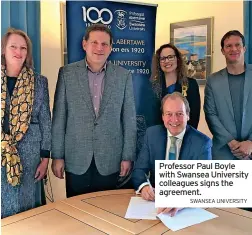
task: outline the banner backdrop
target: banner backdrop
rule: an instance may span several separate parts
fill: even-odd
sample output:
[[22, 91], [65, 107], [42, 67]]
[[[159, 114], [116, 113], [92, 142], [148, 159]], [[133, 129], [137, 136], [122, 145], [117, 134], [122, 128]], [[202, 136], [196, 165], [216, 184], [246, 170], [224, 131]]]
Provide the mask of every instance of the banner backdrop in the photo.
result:
[[153, 121], [151, 113], [153, 109], [151, 86], [149, 80], [151, 73], [151, 63], [155, 45], [156, 5], [141, 5], [134, 3], [127, 3], [107, 1], [66, 1], [67, 44], [68, 64], [85, 58], [85, 53], [82, 48], [82, 39], [87, 27], [95, 23], [102, 23], [106, 25], [111, 29], [113, 36], [113, 51], [108, 59], [114, 64], [121, 66], [131, 71], [133, 77], [133, 81], [137, 118], [138, 140], [137, 151], [141, 148], [142, 143], [146, 128], [151, 125]]

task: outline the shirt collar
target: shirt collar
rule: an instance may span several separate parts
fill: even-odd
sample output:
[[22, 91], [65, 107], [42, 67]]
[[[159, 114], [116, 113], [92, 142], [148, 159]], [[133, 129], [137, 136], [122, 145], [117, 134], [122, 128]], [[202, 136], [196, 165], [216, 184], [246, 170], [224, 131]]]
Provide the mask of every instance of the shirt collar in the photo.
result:
[[[185, 134], [186, 130], [186, 127], [181, 133], [176, 136], [175, 137], [181, 140], [183, 140], [183, 138]], [[168, 137], [173, 136], [169, 131], [167, 128], [167, 135]]]
[[[100, 73], [104, 70], [105, 72], [107, 68], [107, 60], [101, 69], [98, 73]], [[93, 73], [95, 73], [97, 72], [93, 72], [89, 65], [88, 64], [86, 58], [85, 60], [85, 64], [87, 69]]]

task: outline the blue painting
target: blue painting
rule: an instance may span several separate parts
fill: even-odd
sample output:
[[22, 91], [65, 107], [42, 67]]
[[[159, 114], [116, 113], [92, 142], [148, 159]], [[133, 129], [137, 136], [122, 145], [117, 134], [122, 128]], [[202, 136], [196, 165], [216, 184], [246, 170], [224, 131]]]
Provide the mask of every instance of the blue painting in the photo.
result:
[[207, 25], [200, 25], [196, 26], [181, 28], [174, 29], [174, 44], [180, 51], [188, 67], [188, 76], [193, 77], [197, 79], [206, 79], [206, 66], [207, 44]]

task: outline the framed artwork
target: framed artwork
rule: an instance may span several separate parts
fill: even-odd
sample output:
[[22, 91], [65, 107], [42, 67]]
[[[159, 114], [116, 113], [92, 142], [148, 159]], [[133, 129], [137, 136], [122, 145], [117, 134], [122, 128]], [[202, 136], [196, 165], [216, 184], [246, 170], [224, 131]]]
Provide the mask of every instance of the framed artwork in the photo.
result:
[[67, 38], [66, 21], [66, 1], [60, 1], [60, 21], [61, 39], [61, 62], [62, 66], [68, 64], [67, 49]]
[[199, 85], [204, 85], [207, 77], [211, 74], [212, 68], [212, 45], [213, 17], [207, 18], [187, 21], [174, 23], [171, 23], [170, 28], [170, 42], [176, 46], [182, 54], [184, 60], [187, 66], [188, 72], [188, 76], [196, 79]]

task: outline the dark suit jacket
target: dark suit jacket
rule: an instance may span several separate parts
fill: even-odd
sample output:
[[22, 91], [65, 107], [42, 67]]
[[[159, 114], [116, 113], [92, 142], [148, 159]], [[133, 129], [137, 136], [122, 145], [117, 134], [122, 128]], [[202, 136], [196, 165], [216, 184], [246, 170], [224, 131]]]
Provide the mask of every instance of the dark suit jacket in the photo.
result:
[[[162, 125], [156, 125], [158, 126], [153, 126], [147, 129], [143, 146], [136, 162], [133, 172], [132, 177], [132, 181], [135, 189], [137, 190], [140, 185], [146, 181], [145, 174], [151, 173], [150, 181], [152, 185], [155, 185], [155, 160], [163, 160], [165, 159], [167, 140], [167, 129]], [[212, 160], [211, 153], [212, 142], [210, 138], [188, 125], [187, 124], [186, 130], [181, 147], [179, 158], [179, 160]]]
[[[197, 129], [200, 117], [201, 102], [198, 84], [196, 80], [192, 78], [188, 78], [188, 86], [187, 95], [186, 97], [189, 103], [190, 109], [190, 120], [188, 121], [188, 125], [190, 125], [196, 129]], [[160, 110], [161, 104], [161, 98], [163, 97], [167, 94], [165, 90], [165, 87], [161, 88], [159, 83], [158, 85], [158, 83], [154, 81], [152, 85], [153, 87], [154, 93], [156, 93], [157, 97], [159, 97], [156, 103], [156, 109], [157, 117], [155, 121], [154, 120], [154, 125], [161, 124], [163, 123], [162, 119], [162, 115]], [[175, 87], [175, 91], [182, 93], [182, 89], [181, 84], [177, 82]], [[163, 89], [163, 91], [159, 90]]]

